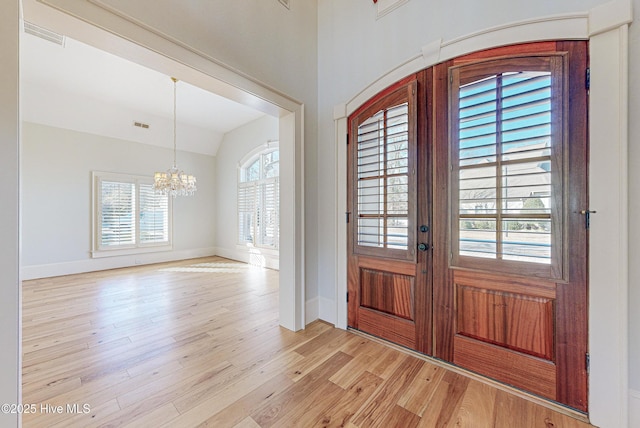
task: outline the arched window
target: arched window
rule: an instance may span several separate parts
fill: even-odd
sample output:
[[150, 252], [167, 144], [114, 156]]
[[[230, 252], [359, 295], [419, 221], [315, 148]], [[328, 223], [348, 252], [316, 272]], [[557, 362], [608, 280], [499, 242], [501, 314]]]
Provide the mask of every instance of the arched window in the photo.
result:
[[241, 164], [238, 183], [238, 240], [239, 244], [275, 249], [279, 248], [279, 152], [277, 144], [270, 143], [267, 148], [263, 148], [259, 152], [250, 154], [248, 160]]

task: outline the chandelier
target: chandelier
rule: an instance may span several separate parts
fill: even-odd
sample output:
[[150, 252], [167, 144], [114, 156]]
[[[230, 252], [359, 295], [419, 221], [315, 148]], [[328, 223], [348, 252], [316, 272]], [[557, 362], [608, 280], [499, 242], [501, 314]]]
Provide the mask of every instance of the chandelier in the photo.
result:
[[154, 183], [153, 187], [156, 192], [175, 197], [179, 195], [183, 196], [195, 194], [196, 188], [196, 180], [195, 176], [186, 174], [177, 168], [176, 159], [177, 154], [176, 135], [176, 93], [177, 79], [172, 77], [174, 89], [173, 94], [173, 147], [174, 157], [173, 166], [165, 172], [155, 172], [154, 177]]

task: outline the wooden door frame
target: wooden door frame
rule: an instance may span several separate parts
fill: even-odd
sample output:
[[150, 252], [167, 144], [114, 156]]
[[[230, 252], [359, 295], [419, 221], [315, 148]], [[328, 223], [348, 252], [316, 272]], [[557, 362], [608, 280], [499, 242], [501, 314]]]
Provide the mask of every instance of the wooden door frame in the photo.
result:
[[[593, 220], [590, 235], [589, 287], [590, 301], [589, 312], [590, 326], [589, 337], [591, 362], [589, 384], [589, 417], [595, 425], [626, 426], [628, 415], [628, 309], [626, 304], [628, 293], [628, 216], [626, 155], [627, 151], [628, 25], [633, 19], [628, 1], [611, 2], [582, 13], [514, 23], [476, 33], [445, 42], [440, 39], [424, 46], [421, 54], [407, 61], [370, 84], [352, 98], [334, 108], [337, 151], [337, 188], [336, 199], [337, 213], [335, 314], [327, 317], [340, 328], [346, 328], [347, 312], [345, 297], [346, 291], [346, 226], [343, 215], [346, 210], [346, 118], [365, 100], [406, 75], [461, 55], [503, 45], [537, 40], [582, 39], [590, 41], [591, 85], [589, 112], [590, 122], [590, 195], [591, 209], [608, 207]], [[611, 367], [620, 368], [612, 374]], [[607, 261], [595, 263], [600, 258]]]

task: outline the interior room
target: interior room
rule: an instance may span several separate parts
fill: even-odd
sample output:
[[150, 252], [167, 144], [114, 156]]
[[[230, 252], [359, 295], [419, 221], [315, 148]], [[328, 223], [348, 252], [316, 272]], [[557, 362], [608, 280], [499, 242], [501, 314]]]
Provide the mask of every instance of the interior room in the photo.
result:
[[[570, 426], [631, 427], [640, 425], [640, 274], [637, 264], [639, 229], [631, 215], [640, 203], [638, 125], [634, 119], [640, 97], [634, 77], [639, 67], [636, 0], [495, 3], [482, 5], [469, 1], [452, 9], [448, 3], [411, 0], [210, 2], [203, 4], [104, 1], [16, 0], [3, 5], [0, 116], [3, 209], [0, 233], [2, 348], [0, 352], [0, 399], [11, 406], [0, 414], [1, 426], [28, 426], [22, 383], [33, 375], [25, 365], [44, 358], [33, 335], [42, 321], [30, 311], [39, 287], [51, 294], [51, 308], [69, 292], [69, 311], [96, 305], [78, 294], [112, 275], [123, 285], [149, 277], [172, 284], [185, 273], [194, 284], [174, 291], [198, 294], [211, 274], [227, 278], [214, 287], [226, 296], [194, 301], [128, 294], [119, 311], [143, 303], [156, 320], [183, 314], [222, 323], [227, 312], [235, 333], [250, 343], [267, 327], [274, 361], [263, 361], [250, 349], [230, 347], [224, 360], [200, 353], [203, 372], [245, 369], [244, 364], [266, 364], [273, 383], [238, 386], [233, 400], [210, 415], [192, 411], [184, 426], [225, 421], [230, 426], [272, 426], [321, 421], [348, 399], [350, 388], [364, 381], [368, 395], [356, 409], [342, 409], [354, 426], [407, 422], [416, 426], [435, 426], [444, 419], [469, 425], [488, 407], [488, 426], [498, 426], [505, 408], [522, 404], [524, 421], [544, 418]], [[157, 173], [169, 169], [172, 163], [198, 179], [193, 196], [168, 197], [148, 241], [109, 250], [113, 230], [96, 220], [108, 209], [104, 183], [130, 183], [140, 199]], [[417, 383], [395, 383], [393, 373], [404, 379], [434, 379], [462, 392], [453, 408], [414, 399]], [[177, 422], [193, 408], [170, 398], [130, 423]], [[328, 399], [321, 405], [301, 401], [274, 419], [264, 415], [294, 391]], [[486, 85], [495, 85], [493, 110], [481, 114], [463, 109]], [[509, 111], [508, 97], [525, 99], [526, 123], [518, 125]], [[97, 426], [103, 412], [121, 412], [128, 400], [117, 395], [94, 413]], [[231, 283], [252, 299], [245, 313], [231, 296]], [[250, 194], [276, 195], [262, 199], [272, 209], [239, 203]], [[271, 404], [255, 403], [262, 388], [277, 388]], [[26, 26], [64, 40], [62, 45], [27, 33]], [[136, 210], [128, 217], [141, 232], [149, 225]], [[398, 395], [373, 410], [372, 404], [393, 389]], [[492, 114], [504, 118], [474, 123], [467, 118]], [[185, 330], [157, 342], [186, 339]], [[365, 135], [375, 123], [375, 149]], [[254, 303], [269, 309], [250, 318]], [[201, 338], [219, 327], [209, 327], [192, 335]], [[127, 341], [144, 334], [131, 328]], [[249, 187], [254, 175], [264, 187]], [[385, 368], [371, 362], [384, 355]], [[310, 383], [318, 372], [326, 383]]]

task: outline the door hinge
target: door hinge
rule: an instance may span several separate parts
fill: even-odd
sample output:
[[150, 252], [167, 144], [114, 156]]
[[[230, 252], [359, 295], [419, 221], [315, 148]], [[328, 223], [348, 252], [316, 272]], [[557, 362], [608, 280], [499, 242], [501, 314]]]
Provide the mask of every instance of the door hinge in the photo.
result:
[[585, 364], [586, 372], [589, 373], [590, 371], [590, 354], [588, 353], [586, 353]]
[[350, 221], [350, 212], [345, 212], [346, 221], [347, 225]]
[[347, 134], [346, 137], [346, 144], [349, 145], [349, 134]]
[[349, 301], [349, 292], [347, 292], [346, 295], [346, 300], [348, 304]]
[[590, 90], [590, 68], [588, 68], [587, 67], [585, 76], [586, 82], [586, 89], [589, 90]]
[[595, 214], [597, 212], [594, 210], [583, 210], [579, 213], [585, 216], [585, 229], [588, 230], [590, 229], [590, 216], [591, 214]]

